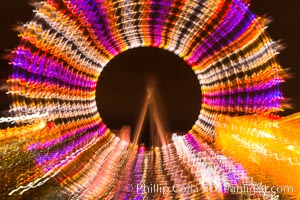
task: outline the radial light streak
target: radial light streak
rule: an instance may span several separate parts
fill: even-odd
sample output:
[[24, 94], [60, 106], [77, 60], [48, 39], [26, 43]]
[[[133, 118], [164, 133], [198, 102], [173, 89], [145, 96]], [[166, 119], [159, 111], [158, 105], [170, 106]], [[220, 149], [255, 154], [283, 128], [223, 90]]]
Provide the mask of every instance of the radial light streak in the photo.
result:
[[[299, 146], [294, 131], [285, 126], [297, 127], [299, 119], [295, 116], [275, 122], [265, 117], [259, 125], [254, 118], [225, 118], [229, 115], [245, 115], [252, 114], [267, 116], [282, 109], [280, 103], [284, 100], [280, 88], [284, 73], [276, 58], [281, 45], [269, 38], [266, 32], [267, 19], [257, 16], [251, 12], [247, 3], [242, 0], [162, 0], [119, 0], [115, 1], [75, 0], [47, 0], [36, 4], [35, 17], [20, 28], [20, 43], [11, 54], [12, 73], [7, 81], [9, 95], [11, 100], [10, 109], [10, 117], [0, 118], [0, 123], [9, 123], [15, 126], [0, 131], [0, 143], [1, 173], [6, 179], [0, 181], [3, 186], [0, 190], [0, 195], [5, 197], [23, 195], [37, 187], [47, 184], [49, 180], [55, 179], [64, 193], [73, 198], [99, 198], [140, 199], [144, 198], [221, 199], [228, 195], [223, 189], [228, 186], [240, 186], [243, 182], [257, 187], [259, 181], [266, 185], [270, 184], [269, 180], [257, 176], [253, 171], [253, 162], [258, 162], [262, 165], [272, 162], [268, 172], [274, 184], [290, 184], [299, 190], [294, 174], [299, 174]], [[136, 47], [158, 47], [174, 53], [187, 62], [198, 77], [202, 90], [202, 107], [196, 123], [185, 136], [173, 135], [173, 143], [159, 147], [149, 148], [137, 145], [137, 139], [130, 144], [128, 135], [124, 135], [126, 142], [114, 135], [104, 123], [97, 110], [96, 101], [96, 85], [101, 72], [108, 62], [120, 53]], [[154, 193], [136, 189], [141, 184], [147, 185], [158, 184], [169, 189], [168, 193]], [[198, 191], [186, 192], [170, 189], [175, 185], [185, 187], [192, 185]], [[254, 194], [258, 197], [268, 199], [276, 199], [279, 195], [268, 192]], [[287, 173], [276, 175], [281, 164], [288, 169]], [[208, 144], [215, 142], [216, 148], [223, 151], [224, 155]], [[251, 159], [247, 161], [244, 153], [250, 151]], [[215, 188], [217, 192], [206, 192], [207, 188]], [[160, 128], [160, 139], [164, 130]], [[271, 121], [274, 127], [267, 127]], [[261, 174], [265, 173], [265, 169], [261, 169]], [[287, 176], [291, 177], [289, 182]]]

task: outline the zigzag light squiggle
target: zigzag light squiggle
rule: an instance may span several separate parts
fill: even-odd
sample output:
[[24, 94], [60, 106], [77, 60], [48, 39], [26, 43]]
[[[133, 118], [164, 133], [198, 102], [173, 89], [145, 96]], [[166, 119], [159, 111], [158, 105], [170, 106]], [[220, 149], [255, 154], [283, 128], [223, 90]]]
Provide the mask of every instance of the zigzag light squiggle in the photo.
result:
[[[155, 170], [157, 181], [169, 185], [173, 183], [181, 184], [190, 182], [202, 187], [209, 185], [218, 188], [218, 192], [208, 194], [222, 199], [225, 185], [238, 185], [251, 179], [233, 161], [213, 150], [205, 142], [214, 142], [217, 125], [221, 122], [220, 115], [251, 114], [269, 114], [280, 110], [280, 102], [283, 98], [280, 89], [282, 70], [276, 59], [280, 45], [269, 38], [265, 31], [265, 19], [255, 15], [250, 11], [247, 2], [240, 0], [163, 0], [125, 0], [112, 1], [104, 0], [47, 0], [36, 5], [36, 13], [33, 19], [22, 27], [20, 45], [14, 50], [11, 62], [13, 71], [8, 81], [12, 118], [1, 118], [0, 122], [14, 122], [17, 126], [0, 132], [1, 143], [5, 145], [2, 158], [6, 163], [0, 167], [7, 169], [13, 167], [21, 170], [13, 175], [8, 172], [9, 183], [2, 188], [1, 194], [6, 195], [8, 188], [15, 188], [9, 191], [9, 195], [19, 195], [47, 183], [54, 176], [60, 184], [74, 198], [82, 197], [87, 198], [100, 197], [109, 198], [118, 197], [139, 199], [146, 195], [135, 192], [125, 192], [120, 190], [126, 183], [135, 184], [146, 181], [148, 176], [147, 171]], [[143, 146], [137, 147], [131, 152], [128, 144], [114, 135], [103, 122], [97, 110], [95, 96], [97, 81], [107, 63], [118, 54], [135, 47], [154, 47], [161, 48], [176, 54], [188, 63], [195, 72], [201, 85], [203, 101], [198, 120], [184, 138], [174, 136], [174, 143], [164, 147], [147, 150]], [[203, 179], [203, 175], [214, 163], [219, 174], [210, 176], [214, 181]], [[177, 195], [173, 190], [168, 197], [181, 198], [207, 196], [207, 193]], [[192, 163], [184, 158], [191, 155], [198, 157], [200, 153], [206, 159]], [[256, 194], [268, 199], [276, 198], [276, 194]], [[123, 172], [122, 166], [136, 174], [136, 178]], [[234, 168], [237, 180], [228, 179]], [[178, 166], [182, 166], [184, 173], [179, 175]], [[150, 161], [157, 157], [154, 167]], [[103, 169], [110, 175], [99, 173]], [[182, 174], [189, 174], [190, 180]], [[167, 181], [170, 176], [172, 181]]]

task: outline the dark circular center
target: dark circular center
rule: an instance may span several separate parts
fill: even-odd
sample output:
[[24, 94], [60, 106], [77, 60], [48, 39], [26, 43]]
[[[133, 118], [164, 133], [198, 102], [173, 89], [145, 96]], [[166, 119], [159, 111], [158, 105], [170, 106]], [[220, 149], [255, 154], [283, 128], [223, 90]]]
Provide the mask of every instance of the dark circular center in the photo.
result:
[[[182, 59], [176, 55], [163, 49], [148, 47], [140, 47], [123, 52], [110, 61], [101, 73], [98, 82], [96, 94], [97, 105], [100, 115], [108, 127], [112, 130], [118, 130], [123, 126], [131, 126], [133, 133], [136, 128], [147, 92], [147, 87], [150, 85], [154, 86], [154, 91], [155, 101], [158, 108], [156, 112], [160, 116], [161, 122], [168, 133], [175, 132], [185, 132], [191, 129], [198, 117], [201, 106], [201, 88], [198, 79], [189, 65]], [[154, 110], [148, 109], [147, 114], [145, 118], [141, 136], [139, 143], [144, 143], [149, 144], [146, 139], [150, 138], [150, 125], [153, 121], [151, 113]]]

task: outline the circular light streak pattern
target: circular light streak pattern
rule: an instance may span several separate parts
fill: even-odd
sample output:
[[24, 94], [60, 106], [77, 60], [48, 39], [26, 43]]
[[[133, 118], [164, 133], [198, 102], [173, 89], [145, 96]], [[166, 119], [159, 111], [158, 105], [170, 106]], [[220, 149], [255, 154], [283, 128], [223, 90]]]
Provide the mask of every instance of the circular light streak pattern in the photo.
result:
[[[214, 132], [214, 124], [217, 119], [217, 114], [254, 113], [267, 113], [279, 111], [282, 98], [279, 86], [282, 81], [280, 77], [281, 69], [275, 58], [279, 45], [266, 36], [265, 31], [264, 19], [256, 16], [249, 11], [248, 5], [241, 1], [236, 0], [230, 1], [144, 1], [75, 1], [48, 1], [37, 5], [37, 13], [33, 20], [25, 25], [21, 34], [22, 42], [14, 52], [13, 67], [13, 74], [9, 81], [11, 86], [9, 90], [13, 99], [12, 110], [16, 116], [33, 112], [49, 112], [49, 119], [65, 118], [67, 119], [78, 111], [75, 105], [94, 113], [91, 109], [95, 108], [95, 91], [97, 80], [103, 67], [115, 56], [124, 51], [135, 47], [146, 46], [156, 47], [165, 49], [178, 55], [186, 61], [194, 70], [202, 87], [202, 93], [203, 99], [201, 112], [193, 130], [213, 140]], [[60, 112], [66, 107], [70, 107], [74, 111]]]
[[[10, 111], [14, 117], [0, 118], [0, 122], [13, 122], [17, 126], [0, 132], [2, 168], [8, 180], [2, 186], [1, 195], [21, 195], [34, 188], [47, 184], [50, 179], [55, 178], [71, 197], [78, 198], [113, 197], [141, 199], [153, 194], [124, 190], [128, 184], [136, 185], [141, 183], [148, 184], [152, 181], [169, 187], [173, 184], [181, 185], [190, 183], [204, 190], [206, 186], [216, 188], [217, 192], [201, 192], [194, 194], [172, 192], [165, 194], [167, 198], [222, 198], [224, 194], [223, 187], [237, 185], [250, 180], [241, 166], [236, 164], [228, 158], [211, 149], [205, 142], [214, 142], [217, 128], [222, 121], [221, 116], [240, 114], [269, 114], [280, 110], [280, 102], [283, 98], [280, 89], [282, 70], [276, 59], [280, 45], [269, 38], [265, 32], [266, 19], [254, 15], [249, 9], [249, 5], [244, 0], [136, 0], [120, 0], [116, 1], [102, 0], [48, 0], [36, 4], [35, 17], [23, 26], [20, 35], [21, 43], [13, 52], [11, 63], [13, 71], [8, 81], [8, 93], [12, 99]], [[97, 110], [95, 99], [96, 85], [102, 70], [110, 60], [120, 53], [136, 47], [155, 47], [164, 49], [178, 55], [189, 64], [197, 76], [202, 88], [202, 107], [198, 119], [189, 133], [181, 137], [174, 135], [173, 144], [148, 150], [144, 146], [134, 147], [116, 137], [104, 124]], [[267, 192], [255, 195], [269, 199], [276, 199], [276, 194]], [[148, 176], [150, 171], [154, 173], [153, 177]], [[206, 179], [202, 174], [211, 174]], [[254, 185], [258, 183], [249, 181]], [[17, 173], [14, 169], [20, 169]]]

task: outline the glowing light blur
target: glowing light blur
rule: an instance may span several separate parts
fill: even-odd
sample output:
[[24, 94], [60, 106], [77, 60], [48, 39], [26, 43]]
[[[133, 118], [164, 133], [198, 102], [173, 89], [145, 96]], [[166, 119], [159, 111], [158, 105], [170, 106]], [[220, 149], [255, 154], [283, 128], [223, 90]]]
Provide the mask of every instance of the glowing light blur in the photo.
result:
[[[12, 117], [0, 118], [0, 123], [15, 123], [15, 127], [0, 131], [0, 157], [5, 179], [1, 181], [0, 196], [23, 195], [28, 191], [46, 184], [54, 178], [69, 197], [87, 199], [96, 198], [141, 199], [145, 198], [212, 199], [221, 199], [228, 194], [224, 188], [249, 184], [254, 188], [260, 184], [267, 185], [291, 184], [299, 191], [299, 140], [295, 134], [299, 129], [299, 116], [292, 116], [287, 119], [272, 120], [268, 117], [282, 109], [280, 103], [284, 99], [280, 90], [280, 85], [283, 80], [283, 71], [276, 58], [281, 45], [270, 39], [266, 33], [266, 19], [257, 16], [249, 10], [249, 6], [244, 0], [206, 0], [202, 1], [190, 0], [136, 0], [99, 1], [89, 0], [47, 0], [36, 4], [35, 17], [23, 26], [19, 35], [21, 42], [12, 53], [12, 73], [7, 81], [9, 95], [11, 99], [10, 112]], [[157, 147], [148, 148], [131, 141], [126, 130], [120, 138], [114, 135], [103, 122], [97, 110], [95, 99], [96, 85], [102, 70], [111, 59], [122, 52], [137, 47], [153, 47], [162, 48], [178, 55], [189, 64], [197, 76], [202, 89], [202, 106], [197, 122], [185, 136], [173, 135], [172, 143]], [[136, 185], [153, 183], [169, 187], [176, 185], [186, 186], [190, 184], [201, 189], [197, 193], [181, 192], [172, 190], [163, 194], [144, 192], [135, 189]], [[267, 199], [278, 199], [278, 194], [267, 191], [255, 193], [255, 197]], [[252, 114], [247, 117], [227, 117], [235, 114], [244, 115]], [[163, 129], [160, 127], [160, 138], [163, 138]], [[262, 172], [257, 174], [256, 166]], [[265, 173], [271, 178], [264, 178]], [[205, 190], [213, 188], [214, 192]], [[283, 174], [280, 169], [286, 170]]]
[[296, 133], [299, 133], [299, 128], [297, 124], [300, 122], [299, 113], [288, 117], [272, 120], [272, 121], [265, 117], [259, 116], [233, 117], [224, 116], [222, 125], [217, 128], [216, 147], [228, 156], [233, 157], [245, 167], [246, 167], [249, 174], [256, 177], [260, 182], [268, 182], [274, 185], [292, 185], [295, 191], [293, 195], [299, 198], [300, 184], [299, 186], [300, 168], [300, 153], [299, 138]]

